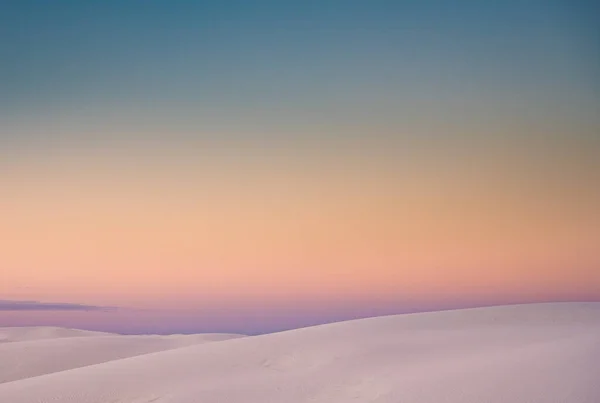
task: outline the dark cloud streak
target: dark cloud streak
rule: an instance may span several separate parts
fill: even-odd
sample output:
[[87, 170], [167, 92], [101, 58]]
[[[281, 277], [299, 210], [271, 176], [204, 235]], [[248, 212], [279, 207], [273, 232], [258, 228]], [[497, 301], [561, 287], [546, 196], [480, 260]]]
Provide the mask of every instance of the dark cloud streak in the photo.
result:
[[69, 303], [48, 303], [36, 301], [0, 300], [0, 311], [105, 311], [118, 309], [114, 307], [109, 307]]

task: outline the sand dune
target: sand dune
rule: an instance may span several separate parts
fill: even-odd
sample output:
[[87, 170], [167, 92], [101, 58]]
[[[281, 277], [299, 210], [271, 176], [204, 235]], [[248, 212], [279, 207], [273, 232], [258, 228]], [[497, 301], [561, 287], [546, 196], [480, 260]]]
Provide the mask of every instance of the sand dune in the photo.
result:
[[242, 337], [238, 335], [222, 334], [157, 336], [142, 336], [104, 335], [99, 332], [96, 337], [66, 337], [51, 339], [42, 339], [0, 344], [0, 383], [22, 379], [114, 360], [148, 353], [173, 349], [191, 345]]
[[38, 340], [77, 337], [81, 337], [104, 336], [112, 334], [110, 333], [89, 331], [56, 327], [40, 326], [42, 327], [0, 327], [0, 343], [7, 342]]
[[[23, 403], [139, 403], [148, 402], [171, 403], [329, 403], [333, 402], [422, 403], [599, 403], [600, 397], [597, 372], [600, 359], [600, 303], [561, 303], [510, 306], [383, 317], [344, 322], [267, 335], [235, 339], [156, 352], [0, 384], [0, 402]], [[64, 352], [64, 360], [75, 360], [74, 354]], [[74, 347], [82, 339], [72, 339]]]

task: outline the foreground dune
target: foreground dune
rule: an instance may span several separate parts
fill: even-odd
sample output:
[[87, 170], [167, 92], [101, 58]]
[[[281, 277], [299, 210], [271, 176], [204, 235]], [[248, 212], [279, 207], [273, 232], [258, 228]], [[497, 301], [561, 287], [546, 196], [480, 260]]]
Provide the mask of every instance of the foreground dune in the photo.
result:
[[[450, 403], [542, 403], [599, 403], [600, 399], [597, 370], [600, 359], [600, 303], [560, 303], [509, 306], [383, 317], [344, 322], [267, 335], [241, 338], [179, 348], [136, 356], [0, 384], [0, 402], [23, 403], [145, 403], [303, 403], [307, 402]], [[74, 360], [76, 354], [64, 352], [64, 361]], [[73, 338], [73, 350], [80, 339]]]

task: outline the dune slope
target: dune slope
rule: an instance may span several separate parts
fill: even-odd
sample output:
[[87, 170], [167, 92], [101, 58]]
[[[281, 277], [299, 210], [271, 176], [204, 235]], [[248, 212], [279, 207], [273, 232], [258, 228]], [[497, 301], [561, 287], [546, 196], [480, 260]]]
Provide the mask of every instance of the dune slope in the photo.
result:
[[75, 337], [33, 340], [0, 344], [0, 383], [22, 379], [114, 360], [154, 352], [167, 350], [214, 341], [219, 341], [239, 337], [241, 335], [215, 334], [160, 336], [143, 336], [105, 335], [99, 334], [95, 337]]
[[424, 403], [565, 403], [596, 403], [600, 401], [600, 391], [597, 380], [597, 364], [600, 360], [600, 303], [560, 303], [510, 306], [384, 317], [352, 321], [187, 347], [133, 357], [6, 383], [0, 385], [0, 401], [15, 403], [136, 403], [149, 402], [172, 403], [280, 403], [331, 402]]

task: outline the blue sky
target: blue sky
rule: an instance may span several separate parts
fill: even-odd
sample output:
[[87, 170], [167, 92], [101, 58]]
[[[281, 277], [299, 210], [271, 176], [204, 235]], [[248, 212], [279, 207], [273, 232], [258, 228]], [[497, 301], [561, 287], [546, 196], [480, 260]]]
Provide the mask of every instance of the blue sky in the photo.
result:
[[[350, 136], [347, 127], [364, 126], [358, 135], [399, 135], [405, 128], [437, 120], [444, 124], [450, 119], [506, 120], [510, 117], [540, 119], [560, 113], [566, 120], [593, 120], [598, 102], [597, 72], [598, 50], [584, 2], [552, 1], [425, 1], [321, 1], [317, 2], [253, 1], [142, 2], [138, 1], [4, 1], [0, 6], [2, 22], [0, 80], [0, 111], [12, 124], [2, 132], [3, 141], [34, 138], [39, 124], [52, 127], [58, 116], [71, 123], [59, 127], [64, 132], [80, 130], [77, 123], [87, 126], [120, 125], [127, 127], [165, 126], [172, 132], [186, 132], [188, 137], [207, 131], [232, 132], [233, 139], [268, 132], [293, 139], [311, 132]], [[73, 135], [85, 141], [84, 133]]]

